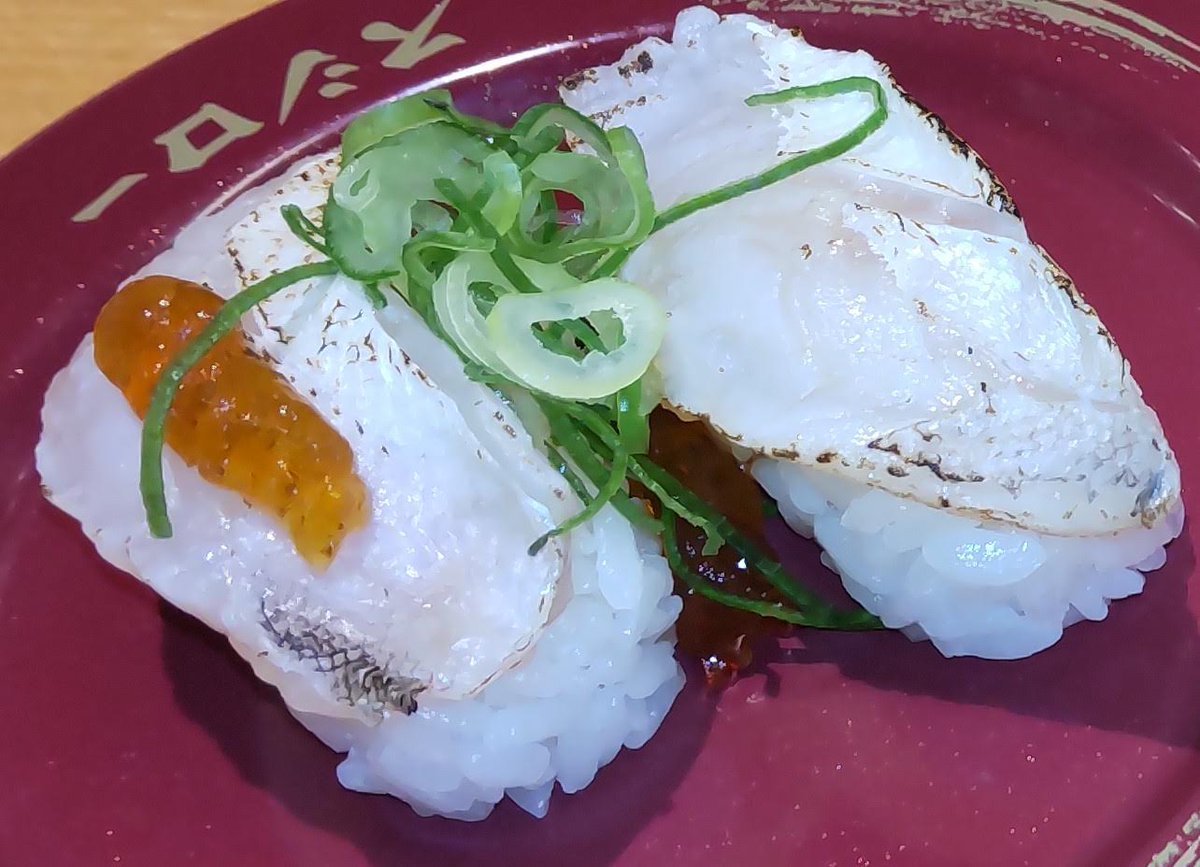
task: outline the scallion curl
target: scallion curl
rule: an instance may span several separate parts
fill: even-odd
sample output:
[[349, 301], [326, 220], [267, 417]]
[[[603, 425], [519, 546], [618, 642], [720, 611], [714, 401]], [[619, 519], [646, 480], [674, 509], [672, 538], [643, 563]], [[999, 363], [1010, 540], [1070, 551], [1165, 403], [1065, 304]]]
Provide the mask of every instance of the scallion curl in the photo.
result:
[[[152, 534], [165, 537], [172, 533], [163, 490], [162, 452], [166, 419], [185, 374], [256, 305], [299, 280], [342, 273], [360, 281], [376, 308], [387, 301], [381, 286], [394, 286], [429, 327], [463, 356], [466, 375], [495, 390], [519, 388], [509, 374], [462, 354], [439, 319], [431, 290], [450, 265], [467, 255], [487, 256], [515, 292], [531, 294], [614, 276], [649, 235], [697, 212], [770, 185], [853, 150], [887, 121], [886, 92], [873, 78], [853, 77], [748, 97], [747, 105], [760, 106], [858, 93], [873, 97], [872, 113], [843, 136], [792, 157], [767, 170], [655, 213], [640, 144], [626, 127], [605, 131], [588, 118], [562, 105], [534, 106], [511, 129], [458, 111], [446, 91], [430, 92], [384, 106], [357, 119], [343, 136], [341, 185], [331, 192], [319, 226], [293, 205], [284, 206], [282, 217], [294, 235], [332, 260], [290, 269], [251, 286], [225, 304], [201, 334], [166, 368], [155, 388], [142, 432], [141, 490]], [[587, 405], [528, 389], [549, 425], [549, 438], [541, 445], [584, 508], [532, 543], [533, 556], [549, 541], [592, 519], [608, 503], [635, 526], [661, 537], [673, 571], [694, 591], [729, 606], [800, 625], [842, 629], [879, 629], [880, 621], [863, 611], [841, 612], [803, 588], [727, 520], [648, 457], [648, 406], [639, 380], [622, 387], [602, 405]], [[728, 545], [779, 592], [784, 602], [748, 599], [719, 589], [690, 569], [678, 548], [677, 519], [701, 531], [706, 555]], [[535, 334], [549, 346], [562, 346], [573, 357], [615, 348], [604, 321], [593, 327], [586, 319], [533, 323]], [[433, 171], [427, 177], [387, 161], [388, 152], [410, 146], [420, 149], [417, 162]], [[578, 224], [561, 225], [556, 190], [572, 195], [585, 206]], [[658, 501], [661, 518], [653, 516], [626, 488], [632, 480]], [[591, 154], [558, 152], [564, 141], [585, 146]]]

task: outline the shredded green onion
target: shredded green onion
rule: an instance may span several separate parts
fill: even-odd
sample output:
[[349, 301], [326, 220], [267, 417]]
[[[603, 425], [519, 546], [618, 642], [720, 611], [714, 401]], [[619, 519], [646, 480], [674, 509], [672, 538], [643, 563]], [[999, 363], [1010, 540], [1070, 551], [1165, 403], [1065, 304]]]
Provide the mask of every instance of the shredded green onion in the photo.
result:
[[586, 506], [569, 519], [542, 536], [529, 547], [529, 555], [534, 556], [553, 538], [563, 535], [589, 521], [622, 490], [626, 480], [629, 462], [629, 455], [622, 450], [614, 454], [608, 477], [594, 496], [585, 492], [580, 498]]
[[681, 556], [673, 519], [663, 522], [661, 532], [663, 539], [665, 556], [673, 573], [681, 578], [689, 588], [698, 594], [726, 606], [800, 626], [847, 631], [866, 631], [882, 628], [878, 620], [865, 612], [841, 612], [823, 603], [806, 611], [789, 607], [786, 603], [750, 598], [723, 590], [694, 571]]
[[328, 248], [321, 228], [311, 221], [298, 206], [290, 203], [281, 207], [281, 214], [290, 231], [300, 240], [314, 249], [328, 256]]
[[885, 92], [879, 82], [867, 77], [856, 76], [814, 85], [794, 87], [783, 91], [753, 95], [745, 100], [748, 106], [775, 105], [800, 99], [811, 100], [853, 93], [863, 93], [872, 97], [874, 105], [869, 115], [847, 133], [828, 143], [800, 153], [754, 176], [721, 187], [678, 204], [659, 214], [654, 222], [655, 232], [692, 214], [779, 182], [815, 165], [840, 157], [862, 143], [883, 125], [888, 116]]
[[651, 404], [644, 412], [642, 405], [643, 389], [641, 381], [635, 381], [618, 392], [615, 396], [615, 409], [616, 425], [622, 449], [632, 455], [639, 455], [648, 452], [650, 438], [649, 417], [649, 410], [654, 408]]
[[[865, 119], [831, 142], [787, 158], [768, 170], [656, 212], [641, 147], [630, 129], [606, 129], [566, 106], [548, 103], [530, 108], [511, 128], [460, 112], [446, 90], [429, 91], [381, 106], [357, 118], [342, 135], [342, 168], [332, 186], [318, 225], [294, 205], [283, 206], [282, 217], [292, 233], [329, 260], [292, 268], [252, 285], [226, 303], [205, 329], [165, 369], [154, 390], [142, 431], [141, 490], [149, 527], [157, 538], [172, 535], [164, 491], [162, 456], [167, 416], [185, 375], [255, 306], [298, 281], [341, 273], [360, 282], [375, 308], [397, 294], [462, 357], [467, 376], [505, 396], [519, 413], [536, 415], [538, 427], [527, 426], [584, 507], [529, 545], [533, 557], [550, 541], [593, 519], [607, 504], [644, 531], [661, 536], [672, 570], [695, 592], [725, 605], [800, 625], [851, 630], [880, 628], [879, 620], [862, 611], [840, 612], [803, 587], [708, 504], [649, 458], [649, 414], [662, 397], [651, 365], [662, 339], [666, 315], [651, 294], [614, 278], [627, 259], [650, 235], [697, 212], [765, 187], [853, 150], [881, 127], [888, 117], [885, 90], [871, 78], [853, 77], [748, 97], [749, 106], [769, 106], [857, 93], [871, 97], [874, 107]], [[751, 599], [722, 589], [691, 570], [678, 548], [677, 520], [699, 529], [709, 555], [728, 545], [770, 583], [783, 601]], [[631, 481], [658, 502], [658, 518], [628, 491]], [[559, 195], [579, 201], [578, 220], [563, 220]]]
[[[799, 99], [808, 100], [860, 92], [871, 96], [874, 108], [865, 119], [843, 135], [819, 147], [799, 153], [761, 173], [723, 186], [675, 205], [656, 215], [651, 233], [656, 232], [695, 213], [779, 182], [816, 165], [838, 158], [864, 142], [886, 122], [888, 114], [885, 92], [879, 82], [867, 77], [855, 76], [814, 85], [800, 86], [777, 92], [752, 95], [745, 100], [748, 106], [775, 105]], [[617, 273], [635, 248], [630, 247], [614, 252], [594, 269], [591, 276], [600, 277]]]

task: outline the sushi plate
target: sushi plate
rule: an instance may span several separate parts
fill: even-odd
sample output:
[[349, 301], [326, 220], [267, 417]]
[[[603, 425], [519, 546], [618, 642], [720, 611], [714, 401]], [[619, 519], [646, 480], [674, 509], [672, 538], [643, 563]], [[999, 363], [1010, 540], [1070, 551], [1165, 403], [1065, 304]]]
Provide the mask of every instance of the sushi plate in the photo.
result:
[[[631, 41], [669, 31], [678, 0], [609, 0], [603, 3], [394, 0], [288, 0], [183, 50], [80, 108], [0, 163], [4, 205], [0, 361], [0, 514], [0, 720], [0, 864], [275, 864], [298, 865], [514, 864], [1001, 865], [1190, 865], [1200, 849], [1200, 585], [1190, 524], [1139, 597], [1117, 604], [1103, 623], [1075, 627], [1052, 649], [1018, 663], [946, 658], [897, 634], [799, 634], [763, 651], [756, 668], [717, 694], [687, 660], [689, 684], [650, 745], [619, 756], [585, 792], [556, 798], [541, 822], [506, 803], [478, 825], [419, 818], [398, 800], [343, 791], [335, 780], [336, 757], [305, 732], [221, 639], [101, 561], [71, 521], [41, 498], [32, 459], [42, 395], [118, 281], [155, 255], [200, 210], [331, 141], [348, 116], [388, 96], [434, 84], [450, 86], [467, 109], [499, 118], [553, 96], [560, 76], [614, 58]], [[1168, 0], [960, 0], [768, 0], [749, 7], [827, 47], [863, 48], [890, 64], [899, 81], [980, 151], [1014, 192], [1035, 237], [1070, 271], [1117, 337], [1178, 452], [1187, 496], [1200, 490], [1200, 379], [1194, 371], [1200, 315], [1200, 114], [1200, 10]], [[816, 551], [799, 539], [782, 539], [783, 554], [798, 568], [816, 568]]]

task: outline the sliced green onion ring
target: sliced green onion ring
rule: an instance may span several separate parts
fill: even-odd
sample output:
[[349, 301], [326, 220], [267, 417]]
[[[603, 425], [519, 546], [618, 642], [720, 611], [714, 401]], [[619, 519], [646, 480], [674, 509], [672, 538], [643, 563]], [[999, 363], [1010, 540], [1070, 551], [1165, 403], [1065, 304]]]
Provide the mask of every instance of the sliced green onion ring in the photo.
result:
[[[636, 381], [643, 375], [657, 353], [665, 331], [666, 315], [662, 305], [646, 291], [619, 280], [607, 279], [536, 294], [513, 294], [500, 297], [486, 319], [487, 329], [497, 356], [516, 378], [533, 389], [568, 400], [587, 401], [603, 399]], [[578, 360], [548, 350], [531, 332], [534, 324], [584, 319], [595, 312], [610, 310], [621, 320], [624, 342], [607, 352], [592, 352]]]
[[513, 377], [507, 366], [499, 357], [494, 346], [485, 320], [471, 295], [470, 286], [475, 283], [483, 282], [506, 294], [514, 291], [489, 256], [483, 253], [463, 253], [452, 261], [433, 284], [432, 295], [434, 310], [443, 329], [462, 353], [472, 360], [509, 378]]
[[606, 162], [611, 150], [605, 131], [590, 118], [562, 104], [544, 103], [530, 107], [513, 126], [512, 133], [525, 151], [544, 152], [555, 149], [566, 140], [574, 139], [590, 149]]
[[[438, 277], [436, 270], [442, 269], [462, 251], [490, 252], [495, 245], [489, 240], [465, 233], [449, 231], [424, 231], [415, 236], [404, 248], [402, 260], [405, 271], [392, 283], [409, 304], [439, 336], [445, 337], [433, 306], [432, 289]], [[429, 260], [438, 259], [438, 264], [432, 267]]]
[[[415, 218], [433, 213], [428, 208], [416, 209], [418, 203], [445, 202], [435, 182], [440, 179], [453, 179], [468, 197], [475, 195], [483, 182], [480, 165], [495, 152], [486, 143], [448, 124], [436, 123], [415, 127], [389, 138], [345, 164], [332, 184], [323, 223], [331, 256], [345, 274], [366, 283], [392, 278], [403, 272], [402, 251], [415, 232], [428, 228], [443, 229], [445, 225], [425, 226], [415, 222]], [[496, 178], [504, 178], [508, 173], [492, 163]]]
[[486, 192], [486, 200], [480, 209], [481, 216], [501, 235], [507, 233], [517, 218], [522, 203], [522, 185], [520, 171], [509, 155], [497, 150], [484, 159], [482, 164], [483, 180], [483, 188]]
[[419, 94], [386, 103], [361, 115], [349, 124], [342, 136], [341, 154], [343, 163], [347, 163], [368, 149], [391, 137], [418, 126], [445, 121], [447, 116], [443, 105], [453, 103], [449, 90], [439, 89], [423, 92]]
[[[573, 285], [578, 281], [561, 266], [553, 263], [538, 263], [510, 254], [504, 245], [505, 239], [499, 236], [493, 227], [477, 213], [461, 189], [450, 180], [440, 179], [434, 183], [450, 205], [456, 208], [466, 225], [496, 245], [491, 254], [496, 265], [518, 292], [531, 294], [540, 292], [544, 288], [558, 288]], [[584, 346], [593, 350], [603, 349], [603, 345], [594, 331], [581, 323], [567, 322], [562, 327]], [[533, 274], [539, 275], [537, 281], [532, 278]]]
[[[542, 261], [559, 262], [591, 254], [606, 254], [613, 250], [639, 244], [648, 236], [653, 226], [654, 208], [646, 174], [644, 156], [635, 136], [626, 128], [620, 127], [603, 134], [605, 149], [596, 153], [550, 151], [536, 156], [522, 172], [524, 199], [516, 225], [510, 235], [510, 241], [522, 256]], [[549, 219], [556, 219], [557, 209], [546, 213], [547, 195], [560, 191], [574, 196], [583, 206], [581, 222], [577, 225], [560, 227], [545, 241], [542, 230]]]
[[448, 91], [442, 90], [431, 90], [418, 95], [428, 106], [439, 112], [444, 120], [473, 135], [484, 137], [499, 142], [512, 136], [512, 131], [502, 125], [477, 116], [465, 114], [456, 108]]

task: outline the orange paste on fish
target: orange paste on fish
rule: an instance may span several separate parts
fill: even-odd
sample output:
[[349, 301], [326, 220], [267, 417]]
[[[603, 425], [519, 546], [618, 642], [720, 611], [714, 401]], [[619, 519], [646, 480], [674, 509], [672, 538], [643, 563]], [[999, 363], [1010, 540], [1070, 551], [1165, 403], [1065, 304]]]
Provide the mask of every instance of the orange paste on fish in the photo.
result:
[[[240, 328], [223, 338], [183, 380], [165, 427], [165, 443], [208, 482], [236, 492], [252, 505], [277, 517], [286, 528], [298, 552], [316, 567], [327, 566], [348, 534], [365, 525], [369, 515], [369, 492], [355, 472], [351, 446], [262, 359], [253, 354]], [[162, 370], [204, 328], [224, 303], [220, 296], [203, 286], [172, 277], [154, 276], [134, 281], [119, 291], [101, 310], [94, 329], [95, 360], [100, 370], [124, 395], [138, 417], [144, 417]]]

